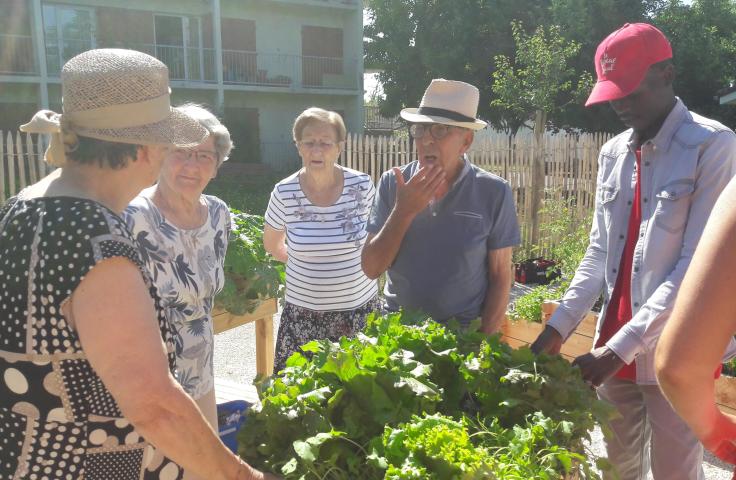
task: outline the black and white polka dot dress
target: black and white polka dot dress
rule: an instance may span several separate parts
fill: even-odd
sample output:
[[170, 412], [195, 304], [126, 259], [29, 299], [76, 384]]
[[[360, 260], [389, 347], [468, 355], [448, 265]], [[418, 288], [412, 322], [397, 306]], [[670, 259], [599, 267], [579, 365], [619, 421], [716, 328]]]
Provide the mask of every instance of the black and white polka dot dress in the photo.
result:
[[62, 312], [62, 307], [87, 273], [101, 260], [112, 257], [126, 257], [139, 267], [155, 301], [161, 335], [168, 349], [170, 369], [174, 368], [173, 342], [171, 330], [162, 313], [156, 292], [144, 270], [139, 251], [122, 219], [103, 206], [90, 200], [67, 197], [29, 199], [12, 198], [0, 210], [0, 479], [95, 479], [138, 480], [142, 478], [176, 479], [181, 477], [180, 469], [168, 460], [152, 462], [153, 449], [123, 416], [113, 398], [87, 360], [75, 330], [68, 324]]

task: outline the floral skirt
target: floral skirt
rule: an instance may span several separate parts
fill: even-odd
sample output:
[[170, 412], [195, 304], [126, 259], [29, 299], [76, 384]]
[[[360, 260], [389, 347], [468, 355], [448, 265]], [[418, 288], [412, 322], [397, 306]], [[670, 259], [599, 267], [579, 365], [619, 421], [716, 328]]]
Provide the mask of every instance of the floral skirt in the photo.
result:
[[365, 327], [365, 318], [368, 314], [381, 309], [380, 301], [375, 297], [362, 306], [354, 310], [334, 311], [316, 311], [286, 302], [281, 315], [275, 350], [274, 373], [277, 373], [285, 367], [286, 360], [303, 345], [313, 340], [325, 339], [336, 341], [342, 336], [353, 336]]

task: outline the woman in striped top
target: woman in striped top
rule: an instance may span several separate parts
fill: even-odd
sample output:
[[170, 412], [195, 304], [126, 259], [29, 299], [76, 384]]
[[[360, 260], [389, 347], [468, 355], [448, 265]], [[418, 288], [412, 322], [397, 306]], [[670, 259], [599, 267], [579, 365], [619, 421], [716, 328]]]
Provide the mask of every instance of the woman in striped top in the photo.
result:
[[345, 141], [346, 127], [338, 113], [310, 107], [297, 117], [293, 129], [293, 136], [304, 167], [277, 183], [272, 193], [265, 216], [264, 245], [267, 251], [277, 259], [286, 263], [286, 300], [281, 317], [276, 347], [274, 373], [283, 369], [289, 356], [305, 343], [315, 339], [337, 340], [341, 336], [351, 336], [363, 328], [367, 314], [378, 308], [377, 283], [366, 277], [361, 268], [361, 251], [366, 238], [366, 224], [375, 192], [373, 183], [369, 175], [337, 165], [337, 160]]

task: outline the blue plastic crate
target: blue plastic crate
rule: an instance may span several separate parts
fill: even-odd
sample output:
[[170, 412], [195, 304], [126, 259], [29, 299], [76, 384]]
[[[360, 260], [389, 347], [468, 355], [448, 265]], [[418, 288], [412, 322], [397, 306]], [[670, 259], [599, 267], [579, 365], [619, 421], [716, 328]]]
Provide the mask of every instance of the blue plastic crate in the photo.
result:
[[233, 452], [237, 454], [237, 433], [245, 422], [245, 414], [252, 404], [243, 400], [236, 400], [223, 403], [217, 405], [218, 429], [219, 436], [222, 442]]

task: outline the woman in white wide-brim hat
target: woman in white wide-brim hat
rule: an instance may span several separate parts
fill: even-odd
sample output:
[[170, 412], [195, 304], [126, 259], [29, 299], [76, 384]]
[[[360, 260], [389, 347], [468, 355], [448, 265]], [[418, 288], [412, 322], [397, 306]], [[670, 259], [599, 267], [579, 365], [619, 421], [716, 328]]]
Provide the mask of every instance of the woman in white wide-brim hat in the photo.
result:
[[[208, 132], [193, 119], [170, 108], [167, 66], [149, 55], [129, 50], [88, 50], [70, 60], [62, 70], [63, 114], [41, 110], [22, 130], [52, 135], [45, 161], [60, 168], [12, 198], [0, 210], [0, 395], [0, 478], [106, 478], [111, 479], [180, 478], [182, 466], [210, 479], [263, 478], [260, 474], [227, 450], [173, 376], [174, 363], [172, 331], [160, 308], [158, 296], [143, 265], [140, 251], [119, 215], [135, 195], [156, 180], [168, 146], [197, 146]], [[154, 463], [154, 445], [167, 456]]]

